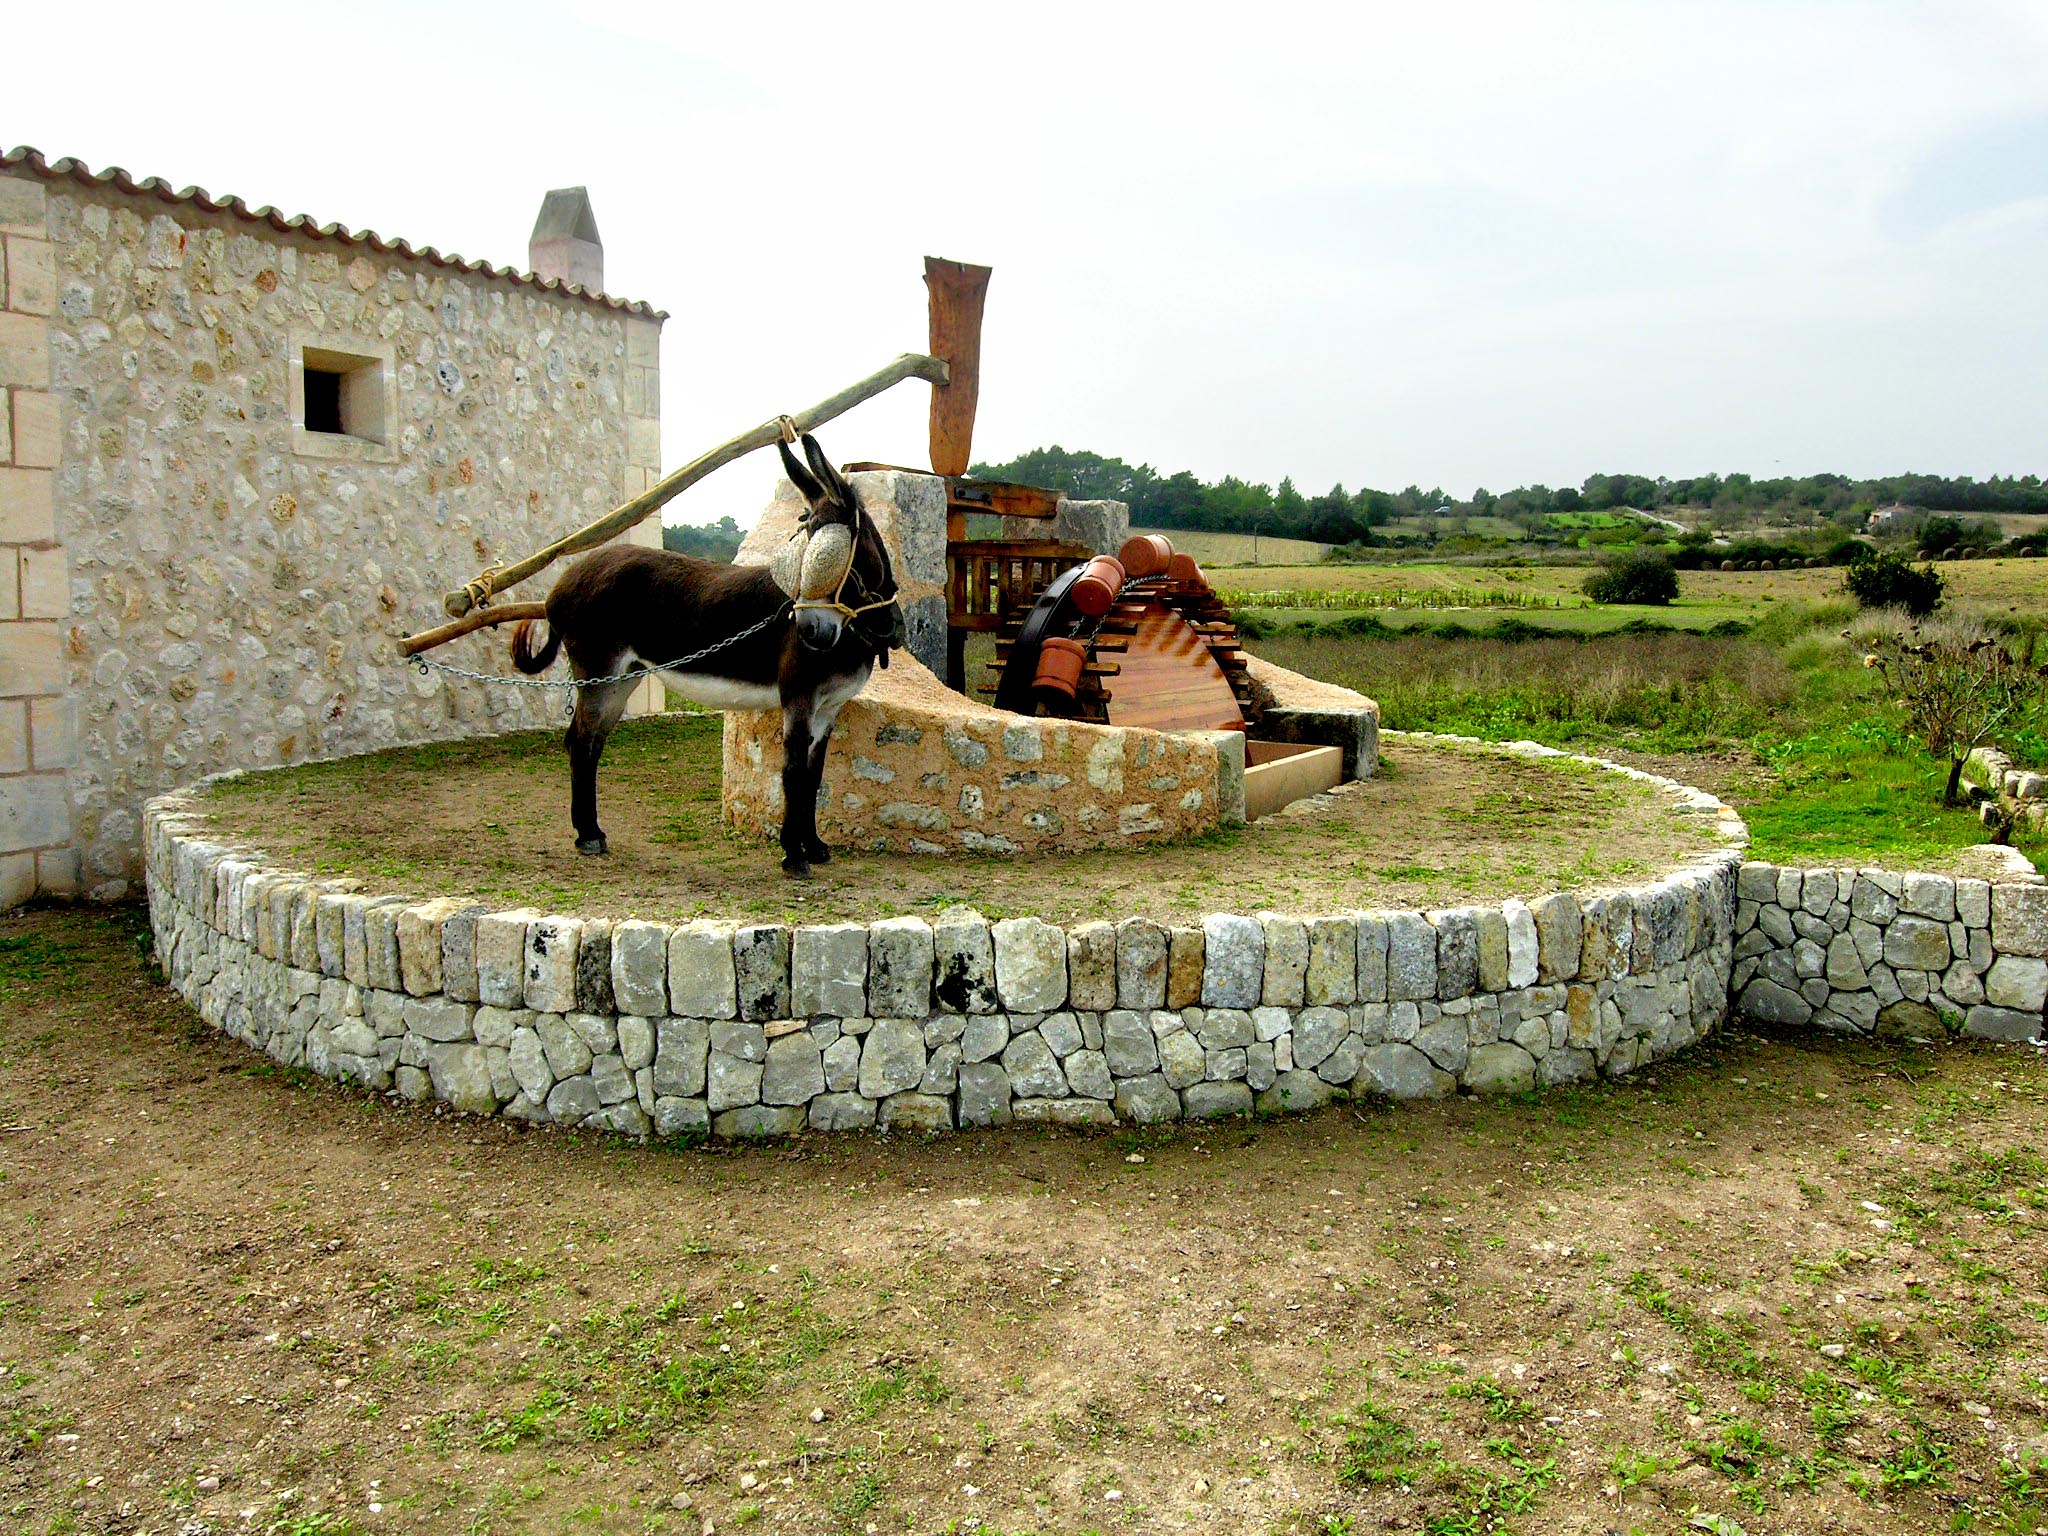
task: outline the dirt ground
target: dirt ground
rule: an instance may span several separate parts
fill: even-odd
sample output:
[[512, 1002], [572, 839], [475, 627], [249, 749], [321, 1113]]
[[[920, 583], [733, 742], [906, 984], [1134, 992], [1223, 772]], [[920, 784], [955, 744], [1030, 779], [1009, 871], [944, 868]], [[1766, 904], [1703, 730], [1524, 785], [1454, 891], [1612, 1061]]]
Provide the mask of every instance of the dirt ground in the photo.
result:
[[153, 978], [139, 911], [34, 911], [0, 921], [0, 1510], [6, 1530], [359, 1536], [368, 1532], [1249, 1532], [1298, 1533], [2030, 1532], [2048, 1523], [2045, 1062], [2028, 1047], [1907, 1055], [1800, 1036], [1729, 1035], [1633, 1082], [1511, 1100], [1337, 1107], [1316, 1116], [1092, 1135], [1017, 1128], [939, 1140], [813, 1135], [790, 1144], [687, 1149], [538, 1132], [411, 1108], [284, 1072], [202, 1025]]
[[626, 723], [612, 739], [600, 776], [600, 807], [613, 852], [599, 861], [575, 854], [566, 818], [567, 768], [556, 736], [538, 733], [409, 749], [254, 776], [215, 789], [208, 804], [222, 835], [246, 837], [291, 866], [361, 878], [393, 891], [470, 896], [511, 906], [548, 902], [583, 915], [676, 919], [705, 914], [819, 922], [935, 910], [964, 900], [993, 917], [1036, 914], [1058, 923], [1139, 915], [1184, 923], [1212, 910], [1314, 912], [1357, 907], [1426, 908], [1655, 876], [1711, 842], [1711, 831], [1644, 786], [1595, 769], [1530, 762], [1444, 746], [1390, 743], [1376, 778], [1255, 824], [1184, 843], [1118, 853], [1008, 859], [866, 854], [841, 849], [809, 884], [783, 877], [773, 845], [737, 838], [718, 820], [718, 719], [680, 716]]

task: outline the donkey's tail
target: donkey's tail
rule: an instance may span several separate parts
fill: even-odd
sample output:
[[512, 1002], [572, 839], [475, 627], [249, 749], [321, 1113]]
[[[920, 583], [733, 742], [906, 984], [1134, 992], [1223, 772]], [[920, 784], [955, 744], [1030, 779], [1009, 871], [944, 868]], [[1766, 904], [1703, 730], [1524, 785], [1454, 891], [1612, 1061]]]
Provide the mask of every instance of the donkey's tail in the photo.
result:
[[546, 641], [537, 651], [533, 648], [533, 633], [536, 620], [523, 618], [515, 627], [511, 640], [511, 660], [520, 672], [531, 675], [544, 671], [553, 663], [560, 646], [560, 634], [550, 624]]

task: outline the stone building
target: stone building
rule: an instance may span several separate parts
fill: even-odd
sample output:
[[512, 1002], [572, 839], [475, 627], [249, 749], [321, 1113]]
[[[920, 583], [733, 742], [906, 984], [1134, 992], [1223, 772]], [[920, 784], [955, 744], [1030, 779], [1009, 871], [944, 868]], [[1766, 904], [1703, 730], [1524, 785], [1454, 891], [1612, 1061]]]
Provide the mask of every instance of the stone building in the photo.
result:
[[[0, 156], [0, 910], [38, 893], [116, 899], [132, 889], [141, 869], [141, 805], [150, 794], [215, 770], [327, 757], [414, 741], [540, 725], [560, 717], [554, 695], [445, 682], [396, 665], [393, 638], [441, 620], [440, 594], [639, 493], [659, 477], [658, 341], [664, 313], [602, 293], [602, 247], [582, 188], [548, 193], [523, 273], [244, 204], [20, 149]], [[503, 633], [456, 642], [447, 659], [484, 670], [507, 671]], [[653, 520], [633, 537], [659, 544]]]

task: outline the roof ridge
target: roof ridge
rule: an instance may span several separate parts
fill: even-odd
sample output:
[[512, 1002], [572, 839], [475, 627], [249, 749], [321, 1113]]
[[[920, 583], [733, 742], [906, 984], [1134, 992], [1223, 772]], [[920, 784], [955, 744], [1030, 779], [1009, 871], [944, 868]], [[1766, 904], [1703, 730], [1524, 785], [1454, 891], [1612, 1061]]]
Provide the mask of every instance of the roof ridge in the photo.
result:
[[237, 194], [218, 200], [196, 184], [178, 191], [159, 176], [138, 180], [116, 165], [97, 173], [81, 161], [68, 156], [52, 162], [34, 147], [21, 146], [0, 154], [0, 171], [22, 165], [44, 181], [70, 180], [91, 188], [112, 187], [125, 195], [151, 198], [164, 203], [194, 206], [207, 213], [226, 212], [246, 223], [265, 225], [275, 230], [367, 249], [452, 270], [558, 293], [622, 313], [665, 321], [668, 315], [643, 301], [620, 298], [564, 281], [440, 252], [433, 246], [416, 247], [404, 239], [387, 239], [373, 230], [352, 231], [340, 223], [317, 224], [307, 215], [287, 216], [271, 204], [253, 208]]

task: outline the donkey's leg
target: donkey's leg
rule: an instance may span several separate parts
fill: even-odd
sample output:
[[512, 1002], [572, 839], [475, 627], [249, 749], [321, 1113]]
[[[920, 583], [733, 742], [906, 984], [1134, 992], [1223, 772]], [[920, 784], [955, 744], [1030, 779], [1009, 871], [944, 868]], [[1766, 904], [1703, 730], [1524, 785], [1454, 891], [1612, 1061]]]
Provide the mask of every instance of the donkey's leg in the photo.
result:
[[797, 878], [809, 878], [812, 847], [818, 844], [815, 815], [819, 777], [814, 765], [822, 762], [822, 751], [814, 751], [813, 721], [808, 704], [794, 702], [784, 708], [784, 758], [782, 781], [784, 805], [780, 841], [784, 852], [783, 871]]
[[[578, 852], [593, 857], [607, 852], [607, 840], [597, 818], [596, 776], [598, 764], [611, 731], [623, 713], [635, 684], [625, 680], [579, 690], [574, 714], [566, 738], [572, 777], [572, 818]], [[579, 662], [572, 668], [579, 677], [594, 675]], [[616, 663], [606, 668], [605, 676], [620, 669]]]
[[817, 794], [822, 782], [825, 758], [830, 739], [831, 723], [827, 722], [821, 731], [814, 722], [812, 740], [807, 766], [811, 793], [806, 803], [810, 808], [807, 824], [805, 854], [812, 864], [825, 864], [831, 862], [832, 854], [830, 847], [824, 843], [816, 825], [816, 808]]

